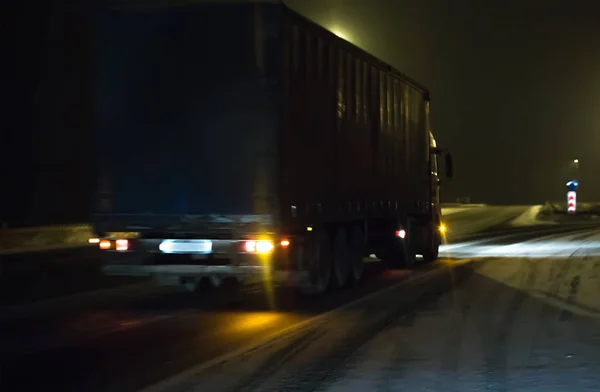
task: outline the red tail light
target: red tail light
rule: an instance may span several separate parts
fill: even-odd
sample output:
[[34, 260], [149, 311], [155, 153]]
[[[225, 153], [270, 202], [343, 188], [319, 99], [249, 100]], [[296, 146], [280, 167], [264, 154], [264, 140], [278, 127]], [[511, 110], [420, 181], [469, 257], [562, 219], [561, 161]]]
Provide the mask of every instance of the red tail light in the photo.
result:
[[119, 239], [115, 241], [115, 247], [117, 251], [125, 251], [129, 250], [129, 240], [125, 239]]
[[406, 237], [406, 231], [404, 230], [397, 230], [396, 232], [396, 236], [403, 239]]

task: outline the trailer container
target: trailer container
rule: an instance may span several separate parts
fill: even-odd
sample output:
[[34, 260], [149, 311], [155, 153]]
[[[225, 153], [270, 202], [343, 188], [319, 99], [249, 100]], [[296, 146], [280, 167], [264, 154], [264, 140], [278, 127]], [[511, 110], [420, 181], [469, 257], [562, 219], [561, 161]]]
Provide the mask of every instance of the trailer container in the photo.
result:
[[429, 122], [429, 90], [382, 61], [276, 1], [223, 3], [189, 2], [180, 5], [138, 4], [103, 10], [96, 19], [95, 157], [98, 176], [98, 191], [94, 203], [94, 227], [106, 256], [105, 274], [153, 275], [159, 283], [193, 289], [205, 278], [217, 284], [227, 277], [241, 279], [273, 279], [313, 292], [324, 292], [332, 282], [339, 287], [362, 278], [364, 256], [374, 253], [391, 267], [409, 267], [418, 253], [428, 260], [436, 259], [441, 237], [437, 156], [444, 153], [448, 175], [452, 172], [451, 157], [435, 145]]

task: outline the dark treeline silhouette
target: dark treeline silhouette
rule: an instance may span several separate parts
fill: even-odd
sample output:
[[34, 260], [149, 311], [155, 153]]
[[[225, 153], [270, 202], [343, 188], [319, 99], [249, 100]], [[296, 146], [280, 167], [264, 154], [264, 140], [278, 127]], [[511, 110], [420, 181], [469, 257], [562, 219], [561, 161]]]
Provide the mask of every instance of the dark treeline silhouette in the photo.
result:
[[91, 157], [91, 135], [94, 122], [92, 113], [91, 22], [92, 1], [66, 0], [8, 2], [0, 6], [3, 17], [0, 38], [3, 42], [2, 86], [3, 110], [1, 122], [0, 157], [0, 221], [10, 227], [73, 223], [87, 221], [94, 178]]

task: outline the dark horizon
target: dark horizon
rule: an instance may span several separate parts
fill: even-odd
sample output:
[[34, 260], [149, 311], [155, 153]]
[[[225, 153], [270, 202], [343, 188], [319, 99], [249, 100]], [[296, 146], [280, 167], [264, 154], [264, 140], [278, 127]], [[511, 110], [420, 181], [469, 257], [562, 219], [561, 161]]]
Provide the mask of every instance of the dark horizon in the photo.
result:
[[600, 27], [595, 18], [600, 6], [582, 1], [570, 2], [548, 1], [542, 6], [511, 0], [493, 4], [470, 0], [451, 2], [436, 0], [421, 2], [406, 0], [395, 2], [393, 7], [383, 1], [362, 2], [346, 0], [316, 2], [288, 0], [287, 4], [328, 27], [340, 29], [354, 43], [384, 60], [429, 87], [432, 94], [432, 116], [433, 130], [440, 145], [450, 148], [454, 155], [456, 175], [444, 191], [446, 200], [466, 196], [476, 201], [498, 204], [538, 204], [548, 200], [563, 200], [566, 196], [565, 182], [575, 173], [568, 167], [574, 158], [580, 160], [580, 200], [600, 200], [600, 184], [593, 181], [600, 166], [594, 147], [600, 138], [600, 116], [594, 108], [600, 103]]

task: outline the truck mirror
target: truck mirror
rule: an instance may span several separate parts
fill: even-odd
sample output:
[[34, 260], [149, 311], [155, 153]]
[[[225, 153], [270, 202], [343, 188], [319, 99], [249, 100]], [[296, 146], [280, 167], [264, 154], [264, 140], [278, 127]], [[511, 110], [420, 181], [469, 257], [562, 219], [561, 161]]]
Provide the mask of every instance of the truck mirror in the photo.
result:
[[445, 154], [445, 163], [446, 177], [451, 178], [453, 177], [453, 162], [451, 154], [449, 152]]

